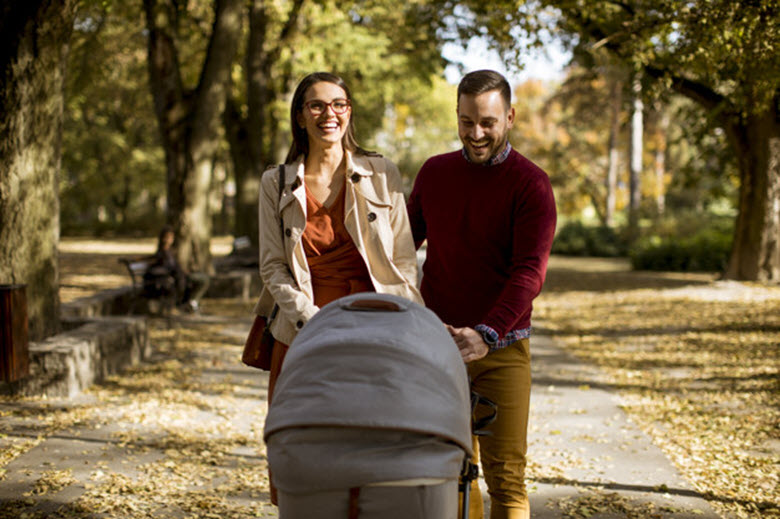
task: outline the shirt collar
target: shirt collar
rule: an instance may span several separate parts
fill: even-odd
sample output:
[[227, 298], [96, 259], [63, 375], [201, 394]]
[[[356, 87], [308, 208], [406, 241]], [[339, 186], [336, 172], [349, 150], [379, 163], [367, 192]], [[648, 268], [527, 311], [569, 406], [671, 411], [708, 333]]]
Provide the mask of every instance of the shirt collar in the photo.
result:
[[[500, 152], [495, 155], [480, 165], [487, 166], [491, 166], [500, 164], [504, 162], [508, 157], [512, 149], [512, 148], [508, 140], [505, 147], [502, 152]], [[462, 155], [468, 162], [472, 162], [468, 156], [465, 148], [462, 148]]]

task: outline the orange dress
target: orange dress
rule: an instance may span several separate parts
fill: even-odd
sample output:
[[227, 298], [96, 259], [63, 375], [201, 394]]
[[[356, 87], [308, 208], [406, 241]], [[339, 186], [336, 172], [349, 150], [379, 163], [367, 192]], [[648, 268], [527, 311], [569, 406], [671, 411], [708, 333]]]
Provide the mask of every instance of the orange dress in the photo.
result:
[[[314, 304], [321, 308], [335, 299], [358, 292], [375, 292], [367, 267], [344, 224], [345, 200], [345, 187], [343, 186], [330, 208], [320, 203], [306, 186], [307, 220], [302, 239], [302, 244], [307, 258], [313, 288]], [[269, 402], [288, 346], [276, 340], [274, 345], [272, 362], [269, 374]]]
[[343, 186], [329, 209], [318, 202], [307, 188], [307, 223], [302, 237], [303, 247], [306, 254], [312, 279], [314, 304], [321, 308], [335, 299], [358, 292], [375, 291], [368, 270], [344, 224], [345, 200], [345, 187]]
[[[314, 304], [320, 308], [338, 298], [355, 293], [375, 291], [367, 268], [344, 224], [345, 200], [346, 186], [342, 186], [338, 196], [329, 208], [319, 203], [306, 186], [307, 220], [302, 239], [302, 243], [308, 262], [313, 288]], [[268, 386], [268, 403], [271, 403], [273, 391], [289, 346], [276, 340], [274, 344]], [[271, 485], [271, 502], [276, 505], [276, 489]]]

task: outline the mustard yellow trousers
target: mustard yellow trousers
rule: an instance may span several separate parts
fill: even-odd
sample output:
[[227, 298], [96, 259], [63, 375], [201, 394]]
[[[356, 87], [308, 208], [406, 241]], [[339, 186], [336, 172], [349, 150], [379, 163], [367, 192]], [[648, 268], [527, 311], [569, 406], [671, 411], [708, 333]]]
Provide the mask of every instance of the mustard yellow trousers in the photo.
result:
[[[474, 436], [474, 463], [480, 462], [490, 497], [490, 519], [529, 519], [530, 509], [525, 483], [527, 436], [531, 382], [529, 339], [522, 339], [502, 349], [491, 353], [482, 359], [467, 364], [472, 390], [498, 404], [496, 421], [484, 429], [491, 434], [483, 436]], [[469, 509], [469, 519], [483, 519], [483, 503], [476, 479], [471, 486]], [[476, 411], [477, 418], [486, 411], [480, 405]]]

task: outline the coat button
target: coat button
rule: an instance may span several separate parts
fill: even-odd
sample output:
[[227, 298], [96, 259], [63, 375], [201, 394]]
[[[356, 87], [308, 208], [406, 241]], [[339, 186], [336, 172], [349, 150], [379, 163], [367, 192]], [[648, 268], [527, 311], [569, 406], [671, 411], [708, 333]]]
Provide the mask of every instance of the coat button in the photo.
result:
[[375, 221], [377, 216], [376, 215], [374, 212], [370, 212], [367, 216], [368, 221], [371, 222]]
[[303, 321], [299, 320], [298, 322], [297, 320], [296, 327], [299, 329], [301, 329], [304, 325]]
[[357, 183], [360, 179], [361, 178], [359, 174], [357, 173], [353, 173], [350, 178], [353, 183]]
[[285, 231], [285, 235], [288, 237], [291, 237], [292, 233], [291, 229], [289, 228], [288, 227]]

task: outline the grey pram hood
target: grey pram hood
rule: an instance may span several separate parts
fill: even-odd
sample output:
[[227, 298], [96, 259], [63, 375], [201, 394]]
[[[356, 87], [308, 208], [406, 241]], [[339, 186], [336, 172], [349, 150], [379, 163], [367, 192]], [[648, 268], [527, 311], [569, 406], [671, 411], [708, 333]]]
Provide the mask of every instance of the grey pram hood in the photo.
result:
[[[314, 427], [363, 428], [402, 431], [433, 435], [456, 444], [467, 454], [471, 455], [470, 393], [467, 374], [457, 347], [442, 323], [433, 312], [404, 298], [385, 294], [362, 293], [341, 298], [323, 307], [301, 331], [291, 345], [285, 359], [265, 424], [264, 440], [284, 429]], [[396, 307], [398, 311], [388, 311], [387, 305]]]

